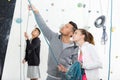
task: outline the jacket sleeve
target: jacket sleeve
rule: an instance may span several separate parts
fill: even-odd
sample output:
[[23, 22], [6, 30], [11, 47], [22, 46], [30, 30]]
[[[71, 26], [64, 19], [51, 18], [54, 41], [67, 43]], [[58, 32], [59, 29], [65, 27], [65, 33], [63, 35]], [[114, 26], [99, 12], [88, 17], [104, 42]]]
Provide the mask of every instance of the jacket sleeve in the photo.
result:
[[24, 59], [26, 60], [24, 61], [28, 61], [28, 56], [27, 47], [25, 51], [26, 52], [25, 57]]
[[56, 33], [51, 30], [46, 24], [42, 17], [39, 13], [35, 13], [34, 11], [35, 18], [38, 25], [43, 33], [44, 36], [50, 41], [52, 38]]
[[37, 39], [31, 43], [30, 44], [30, 40], [26, 40], [26, 50], [25, 59], [27, 62], [28, 58], [28, 54], [30, 54], [34, 49], [40, 45], [40, 41], [41, 40]]
[[27, 50], [33, 50], [40, 45], [40, 41], [41, 40], [38, 39], [34, 40], [31, 44], [29, 40], [26, 40], [27, 46]]
[[25, 58], [24, 58], [27, 62], [28, 60], [28, 44], [30, 44], [30, 41], [28, 40], [26, 40], [26, 47], [25, 51], [26, 55], [25, 53]]
[[93, 69], [102, 68], [102, 64], [99, 57], [97, 52], [94, 46], [89, 46], [89, 49], [87, 46], [85, 53], [86, 54], [89, 56], [85, 57], [86, 61], [85, 59], [83, 63], [83, 68], [86, 69]]

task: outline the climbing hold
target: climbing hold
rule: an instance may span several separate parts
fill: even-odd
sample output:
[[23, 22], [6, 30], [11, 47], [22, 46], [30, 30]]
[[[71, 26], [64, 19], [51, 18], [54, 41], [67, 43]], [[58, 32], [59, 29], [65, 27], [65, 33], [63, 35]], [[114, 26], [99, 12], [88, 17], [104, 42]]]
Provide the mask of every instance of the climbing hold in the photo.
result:
[[86, 4], [84, 4], [83, 7], [84, 9], [86, 6]]
[[111, 71], [110, 73], [112, 74], [114, 72]]
[[99, 13], [99, 11], [95, 11], [98, 13]]
[[114, 57], [117, 59], [118, 59], [118, 56]]
[[48, 20], [45, 21], [48, 22]]
[[77, 6], [77, 7], [81, 8], [79, 7], [82, 7], [82, 3], [78, 3]]
[[54, 6], [54, 3], [51, 3], [51, 6]]
[[21, 47], [21, 44], [17, 45], [20, 47]]
[[16, 24], [17, 22], [18, 24], [22, 22], [22, 19], [21, 18], [17, 18], [16, 20]]
[[64, 12], [66, 10], [63, 9], [60, 11]]
[[90, 11], [92, 10], [88, 10], [88, 13], [92, 12]]
[[112, 32], [116, 31], [115, 30], [115, 27], [112, 27]]
[[48, 11], [48, 9], [45, 10]]

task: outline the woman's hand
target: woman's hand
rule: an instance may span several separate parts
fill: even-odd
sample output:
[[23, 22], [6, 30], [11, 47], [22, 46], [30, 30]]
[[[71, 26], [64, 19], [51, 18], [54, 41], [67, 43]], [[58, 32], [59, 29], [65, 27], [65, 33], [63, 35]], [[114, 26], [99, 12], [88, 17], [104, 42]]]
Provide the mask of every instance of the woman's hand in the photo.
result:
[[58, 67], [59, 71], [63, 72], [67, 72], [67, 68], [66, 68], [61, 64], [59, 64]]

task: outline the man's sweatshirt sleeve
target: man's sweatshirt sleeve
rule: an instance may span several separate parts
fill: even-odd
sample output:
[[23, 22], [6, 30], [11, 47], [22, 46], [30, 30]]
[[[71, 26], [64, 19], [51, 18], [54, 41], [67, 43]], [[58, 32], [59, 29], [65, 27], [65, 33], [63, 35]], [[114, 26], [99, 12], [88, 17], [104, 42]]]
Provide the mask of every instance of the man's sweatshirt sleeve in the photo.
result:
[[35, 18], [38, 25], [42, 31], [44, 36], [50, 41], [52, 38], [52, 36], [53, 38], [56, 33], [53, 32], [46, 24], [42, 17], [39, 13], [35, 13], [34, 11]]

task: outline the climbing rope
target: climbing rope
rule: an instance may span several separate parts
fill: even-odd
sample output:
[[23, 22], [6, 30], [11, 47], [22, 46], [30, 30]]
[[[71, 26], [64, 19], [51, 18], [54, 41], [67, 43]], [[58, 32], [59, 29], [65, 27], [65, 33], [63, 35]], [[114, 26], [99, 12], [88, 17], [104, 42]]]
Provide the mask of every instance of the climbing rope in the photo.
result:
[[[27, 21], [26, 30], [24, 31], [28, 32], [29, 19], [30, 14], [29, 16], [30, 12], [30, 10], [28, 10]], [[23, 80], [25, 80], [25, 64], [23, 64]], [[25, 51], [26, 48], [25, 43], [27, 42], [24, 42], [24, 50]], [[24, 56], [25, 56], [25, 52], [24, 52]]]
[[108, 80], [110, 80], [110, 75], [111, 63], [111, 50], [112, 38], [112, 19], [113, 13], [112, 15], [113, 11], [113, 0], [111, 0], [110, 5], [111, 5], [110, 12], [110, 35], [109, 48], [109, 60], [108, 73]]

